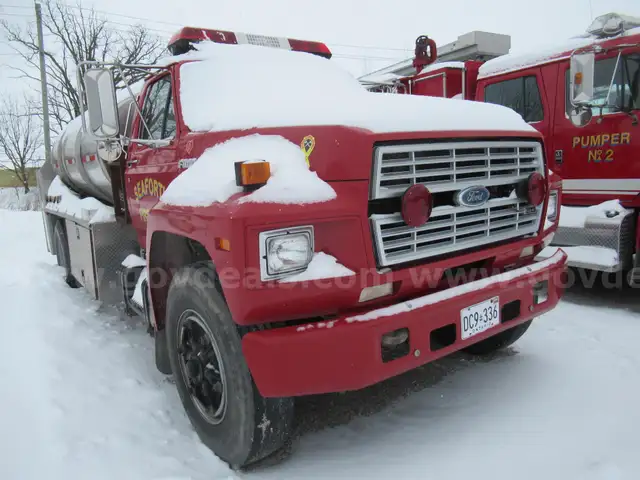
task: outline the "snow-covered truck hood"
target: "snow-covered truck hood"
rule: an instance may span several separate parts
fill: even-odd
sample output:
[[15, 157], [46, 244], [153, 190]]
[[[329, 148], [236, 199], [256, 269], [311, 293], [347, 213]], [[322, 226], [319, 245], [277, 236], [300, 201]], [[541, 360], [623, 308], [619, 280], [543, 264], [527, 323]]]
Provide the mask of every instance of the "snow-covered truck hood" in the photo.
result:
[[224, 131], [263, 128], [334, 125], [364, 129], [372, 133], [466, 131], [531, 133], [535, 131], [516, 112], [501, 106], [469, 101], [407, 95], [370, 93], [350, 74], [331, 61], [309, 54], [249, 45], [226, 45], [205, 43], [198, 46], [199, 51], [179, 57], [178, 60], [195, 60], [180, 65], [180, 93], [182, 116], [186, 125], [194, 132]]
[[[409, 142], [483, 138], [541, 138], [540, 134], [511, 109], [493, 104], [440, 98], [368, 92], [354, 77], [329, 60], [308, 54], [248, 45], [198, 44], [199, 50], [173, 59], [179, 63], [180, 107], [183, 121], [196, 138], [195, 164], [173, 181], [162, 197], [163, 202], [176, 205], [205, 205], [229, 200], [242, 190], [235, 185], [234, 161], [243, 160], [268, 160], [274, 174], [266, 186], [247, 197], [246, 201], [290, 203], [309, 203], [332, 200], [337, 195], [329, 183], [344, 181], [370, 181], [375, 144], [390, 142]], [[306, 140], [312, 143], [311, 149], [302, 155]], [[212, 188], [212, 178], [216, 178], [216, 188]]]

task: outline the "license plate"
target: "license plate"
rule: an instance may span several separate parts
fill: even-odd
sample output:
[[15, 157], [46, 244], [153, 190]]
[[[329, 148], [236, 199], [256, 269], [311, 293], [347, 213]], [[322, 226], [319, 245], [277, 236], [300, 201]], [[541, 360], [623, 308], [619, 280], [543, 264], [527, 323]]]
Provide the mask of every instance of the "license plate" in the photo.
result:
[[461, 310], [461, 338], [464, 340], [483, 332], [499, 324], [500, 322], [500, 312], [499, 297], [497, 296], [490, 299], [474, 305], [465, 308]]

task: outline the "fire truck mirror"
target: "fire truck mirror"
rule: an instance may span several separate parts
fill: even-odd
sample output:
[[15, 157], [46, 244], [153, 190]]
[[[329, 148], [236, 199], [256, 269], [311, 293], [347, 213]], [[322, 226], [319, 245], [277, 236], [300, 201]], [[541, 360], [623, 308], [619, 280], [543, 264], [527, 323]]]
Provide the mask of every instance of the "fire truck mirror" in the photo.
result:
[[580, 107], [573, 107], [569, 114], [570, 119], [574, 126], [579, 127], [585, 127], [591, 122], [593, 115], [591, 107]]
[[572, 54], [570, 64], [570, 85], [571, 103], [576, 106], [581, 105], [588, 105], [593, 101], [594, 95], [594, 84], [595, 56], [593, 52], [587, 52], [589, 53]]
[[103, 139], [116, 137], [119, 133], [119, 121], [115, 88], [111, 71], [107, 69], [101, 69], [95, 68], [87, 71], [84, 76], [85, 91], [86, 95], [88, 114], [88, 129], [94, 136]]

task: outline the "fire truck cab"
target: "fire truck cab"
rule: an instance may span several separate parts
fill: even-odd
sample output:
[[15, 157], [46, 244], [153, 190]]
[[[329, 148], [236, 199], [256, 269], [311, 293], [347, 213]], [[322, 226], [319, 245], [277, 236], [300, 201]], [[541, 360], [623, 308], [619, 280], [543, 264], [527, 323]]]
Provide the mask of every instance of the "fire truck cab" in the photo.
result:
[[570, 265], [608, 272], [627, 271], [638, 265], [633, 255], [640, 249], [640, 230], [638, 226], [638, 212], [640, 208], [640, 129], [638, 116], [640, 109], [640, 19], [616, 14], [608, 14], [597, 18], [584, 34], [557, 45], [524, 54], [508, 54], [511, 39], [507, 36], [476, 31], [459, 37], [457, 41], [439, 48], [437, 62], [420, 61], [419, 47], [414, 61], [405, 61], [361, 78], [361, 82], [371, 90], [474, 100], [509, 106], [545, 136], [546, 153], [550, 168], [563, 179], [563, 196], [560, 224], [552, 245], [567, 247]]

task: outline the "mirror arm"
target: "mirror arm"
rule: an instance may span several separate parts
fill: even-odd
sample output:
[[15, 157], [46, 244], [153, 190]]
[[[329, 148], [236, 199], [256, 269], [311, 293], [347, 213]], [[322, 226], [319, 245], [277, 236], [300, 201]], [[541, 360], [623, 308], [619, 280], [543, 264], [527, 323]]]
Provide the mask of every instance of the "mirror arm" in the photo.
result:
[[86, 96], [84, 88], [83, 75], [82, 76], [83, 68], [86, 62], [80, 62], [76, 70], [76, 78], [78, 86], [79, 98], [81, 105], [81, 109], [82, 131], [87, 133], [86, 121], [85, 116], [88, 109], [86, 102]]
[[141, 110], [136, 99], [135, 95], [132, 90], [128, 82], [124, 76], [123, 68], [119, 64], [115, 66], [124, 82], [129, 94], [132, 98], [134, 107], [139, 116], [148, 135], [151, 137], [151, 133], [147, 123], [145, 120]]

